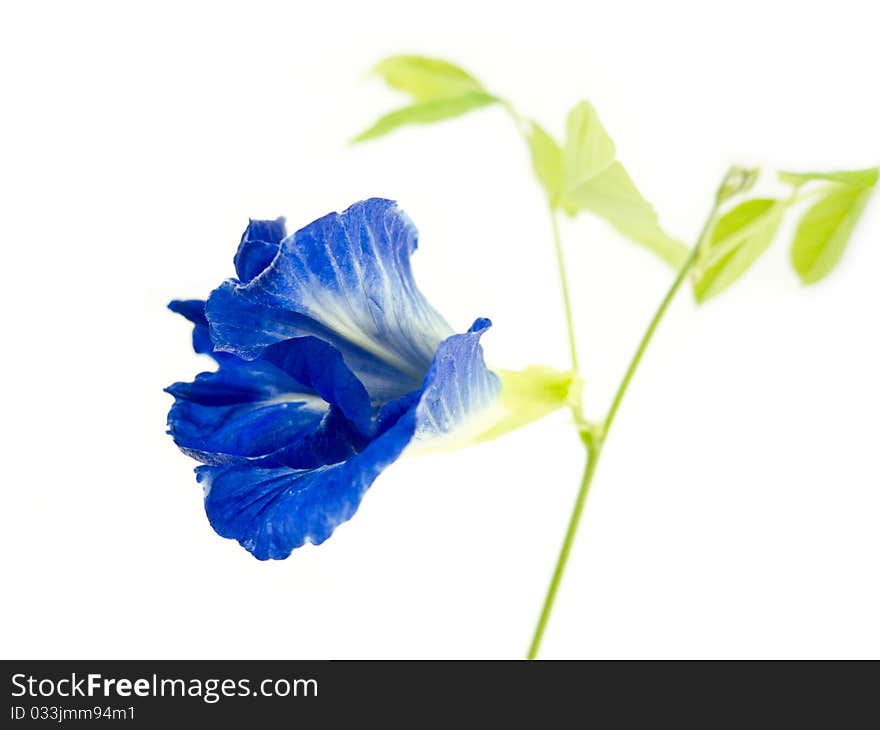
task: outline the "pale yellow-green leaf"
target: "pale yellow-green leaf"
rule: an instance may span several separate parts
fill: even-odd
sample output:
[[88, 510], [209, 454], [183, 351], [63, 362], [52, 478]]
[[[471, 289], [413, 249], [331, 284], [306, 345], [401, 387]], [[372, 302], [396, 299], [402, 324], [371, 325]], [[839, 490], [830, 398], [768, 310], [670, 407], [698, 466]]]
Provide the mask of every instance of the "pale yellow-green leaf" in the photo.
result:
[[601, 123], [593, 106], [588, 101], [580, 101], [570, 112], [567, 119], [564, 158], [565, 190], [570, 191], [587, 182], [608, 167], [615, 160], [616, 152], [614, 144]]
[[439, 98], [421, 102], [395, 110], [385, 115], [363, 132], [353, 139], [354, 143], [382, 136], [404, 125], [415, 124], [425, 124], [448, 119], [459, 116], [473, 110], [490, 105], [498, 101], [496, 97], [481, 91], [475, 91], [456, 96]]
[[440, 97], [459, 96], [470, 92], [485, 91], [480, 82], [467, 72], [455, 65], [444, 60], [413, 55], [395, 55], [384, 59], [375, 66], [374, 72], [383, 78], [391, 87], [411, 95], [415, 101], [424, 101]]
[[562, 188], [563, 178], [563, 154], [559, 145], [541, 126], [534, 122], [529, 122], [529, 130], [527, 134], [527, 139], [531, 155], [531, 160], [534, 172], [539, 181], [546, 191], [551, 206], [555, 206]]
[[674, 267], [679, 268], [689, 254], [687, 246], [665, 233], [660, 226], [653, 206], [643, 197], [620, 162], [614, 162], [585, 183], [572, 190], [565, 190], [562, 206], [567, 212], [572, 213], [583, 210], [591, 212], [603, 218], [624, 235], [647, 248]]
[[693, 287], [696, 300], [701, 303], [723, 291], [743, 275], [771, 243], [780, 226], [786, 206], [785, 202], [772, 199], [751, 199], [737, 206], [720, 218], [714, 226], [705, 250], [705, 263], [699, 263], [695, 269]]
[[797, 228], [791, 251], [792, 264], [804, 284], [816, 283], [830, 273], [839, 261], [847, 245], [850, 235], [871, 195], [872, 188], [839, 184], [823, 195], [803, 216]]
[[839, 183], [855, 187], [866, 188], [872, 187], [877, 183], [879, 170], [875, 167], [858, 170], [848, 171], [802, 173], [784, 172], [779, 172], [778, 177], [784, 182], [796, 186], [812, 181], [825, 181]]

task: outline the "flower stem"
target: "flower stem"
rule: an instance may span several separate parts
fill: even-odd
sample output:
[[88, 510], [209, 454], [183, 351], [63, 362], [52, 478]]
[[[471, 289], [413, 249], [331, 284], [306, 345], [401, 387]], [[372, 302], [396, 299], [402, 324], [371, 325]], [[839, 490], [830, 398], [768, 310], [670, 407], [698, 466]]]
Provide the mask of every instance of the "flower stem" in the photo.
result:
[[532, 660], [537, 656], [546, 626], [549, 620], [589, 491], [591, 483], [601, 455], [602, 447], [631, 381], [654, 334], [667, 309], [698, 259], [718, 212], [718, 203], [716, 202], [701, 232], [696, 244], [681, 267], [675, 280], [663, 298], [643, 335], [617, 390], [599, 433], [585, 439], [585, 432], [580, 431], [587, 450], [587, 462], [563, 542], [528, 653], [527, 658]]
[[673, 299], [695, 263], [700, 250], [700, 245], [693, 248], [688, 257], [682, 265], [675, 280], [661, 302], [646, 330], [617, 390], [602, 427], [602, 438], [606, 437], [618, 411], [621, 403], [631, 381], [654, 334], [659, 324]]
[[[563, 299], [572, 372], [579, 375], [579, 365], [568, 281], [566, 270], [564, 252], [558, 225], [558, 209], [552, 200], [548, 200], [556, 260]], [[532, 124], [529, 120], [523, 117], [509, 101], [502, 100], [503, 106], [509, 114], [519, 132], [528, 144], [529, 130]], [[585, 425], [580, 404], [571, 408], [577, 425], [580, 431]]]
[[587, 446], [587, 462], [561, 549], [527, 656], [528, 659], [536, 659], [545, 629], [550, 617], [557, 593], [577, 530], [598, 460], [601, 447], [595, 446]]
[[550, 212], [555, 252], [563, 300], [566, 322], [571, 364], [571, 368], [575, 373], [579, 373], [579, 367], [575, 333], [568, 281], [566, 270], [564, 252], [559, 231], [556, 209], [551, 206]]

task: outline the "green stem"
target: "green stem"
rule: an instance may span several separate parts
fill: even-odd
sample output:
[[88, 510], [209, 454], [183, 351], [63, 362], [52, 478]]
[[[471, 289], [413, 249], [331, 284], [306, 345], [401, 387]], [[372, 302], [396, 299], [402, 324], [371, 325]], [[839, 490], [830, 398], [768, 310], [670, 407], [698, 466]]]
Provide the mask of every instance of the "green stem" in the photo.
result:
[[[568, 280], [566, 270], [564, 252], [558, 225], [557, 208], [550, 202], [549, 209], [552, 228], [555, 254], [562, 293], [566, 323], [571, 365], [571, 369], [577, 374], [579, 373], [579, 364]], [[520, 134], [528, 141], [528, 129], [530, 125], [529, 121], [520, 115], [513, 105], [507, 101], [501, 101], [504, 107], [511, 117]], [[580, 405], [572, 406], [572, 410], [579, 429], [583, 429], [584, 421]]]
[[658, 326], [673, 299], [696, 262], [717, 215], [718, 207], [717, 202], [709, 216], [694, 247], [681, 267], [675, 280], [665, 295], [641, 339], [636, 351], [619, 385], [600, 432], [589, 439], [582, 433], [587, 450], [587, 462], [575, 503], [569, 521], [565, 536], [528, 653], [528, 659], [536, 658], [546, 626], [549, 620], [583, 511], [593, 477], [601, 455], [602, 447], [631, 381]]
[[600, 446], [587, 446], [587, 462], [562, 546], [534, 634], [528, 653], [527, 659], [536, 659], [545, 629], [550, 617], [557, 593], [569, 556], [597, 464], [600, 451]]
[[676, 278], [672, 285], [665, 295], [646, 330], [617, 390], [602, 427], [602, 439], [606, 437], [613, 422], [632, 379], [657, 328], [668, 308], [697, 259], [700, 249], [699, 245], [693, 248], [688, 257], [682, 265]]
[[579, 366], [570, 295], [563, 248], [559, 231], [556, 210], [551, 207], [550, 212], [555, 252], [564, 306], [567, 329], [567, 335], [570, 353], [571, 367], [575, 373], [579, 373]]

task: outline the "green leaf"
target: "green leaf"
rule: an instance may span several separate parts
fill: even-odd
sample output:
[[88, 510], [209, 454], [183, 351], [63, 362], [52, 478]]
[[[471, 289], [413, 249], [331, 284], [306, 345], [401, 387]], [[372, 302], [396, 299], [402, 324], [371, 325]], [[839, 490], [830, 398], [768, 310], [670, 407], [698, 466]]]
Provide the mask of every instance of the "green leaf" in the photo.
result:
[[864, 188], [871, 188], [877, 183], [879, 168], [868, 168], [854, 171], [820, 172], [806, 173], [779, 172], [778, 176], [781, 181], [796, 186], [812, 181], [826, 181], [844, 184], [855, 187]]
[[412, 55], [396, 55], [384, 59], [375, 66], [374, 72], [383, 78], [391, 87], [411, 95], [417, 101], [424, 101], [442, 97], [460, 96], [472, 92], [486, 91], [479, 81], [458, 66], [443, 60]]
[[421, 102], [395, 110], [383, 116], [374, 124], [351, 141], [358, 142], [382, 136], [404, 125], [413, 124], [425, 124], [448, 119], [464, 114], [475, 109], [490, 105], [498, 101], [496, 97], [481, 91], [474, 91], [457, 96], [438, 98]]
[[601, 123], [593, 106], [588, 101], [581, 101], [570, 112], [567, 119], [567, 130], [564, 151], [565, 190], [570, 191], [587, 182], [607, 168], [615, 160], [616, 152], [614, 144]]
[[538, 124], [534, 122], [529, 122], [529, 130], [527, 134], [527, 141], [529, 146], [534, 173], [546, 191], [551, 206], [555, 207], [563, 185], [563, 153], [556, 141]]
[[573, 108], [567, 118], [566, 140], [563, 152], [563, 183], [560, 204], [571, 216], [580, 211], [589, 211], [605, 219], [624, 235], [641, 244], [675, 267], [681, 266], [689, 251], [684, 244], [668, 236], [659, 225], [656, 213], [650, 203], [643, 197], [622, 165], [615, 161], [616, 152], [614, 144], [601, 123], [593, 106], [588, 101], [582, 101]]
[[714, 226], [705, 251], [706, 263], [696, 266], [693, 287], [696, 300], [701, 303], [718, 294], [742, 276], [768, 247], [779, 229], [787, 202], [770, 199], [752, 199], [740, 204], [721, 217]]
[[810, 284], [817, 282], [829, 274], [840, 260], [848, 242], [850, 235], [871, 195], [872, 188], [847, 185], [834, 187], [809, 208], [802, 218], [797, 228], [791, 251], [792, 263], [803, 283]]
[[624, 235], [647, 248], [674, 267], [679, 268], [688, 255], [688, 248], [681, 242], [668, 236], [661, 228], [654, 208], [641, 194], [620, 162], [614, 162], [585, 183], [570, 191], [566, 190], [562, 203], [565, 210], [571, 214], [584, 210], [592, 212], [606, 220]]

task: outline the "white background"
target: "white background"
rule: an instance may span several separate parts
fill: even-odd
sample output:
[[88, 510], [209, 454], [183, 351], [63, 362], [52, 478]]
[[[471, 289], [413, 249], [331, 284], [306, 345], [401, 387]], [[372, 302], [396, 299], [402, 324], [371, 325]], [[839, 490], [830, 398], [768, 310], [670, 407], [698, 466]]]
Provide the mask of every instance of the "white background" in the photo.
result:
[[[356, 516], [321, 547], [305, 547], [284, 562], [260, 563], [208, 526], [189, 461], [163, 432], [170, 399], [161, 388], [210, 366], [189, 351], [189, 326], [163, 308], [170, 298], [203, 296], [232, 272], [231, 258], [247, 218], [286, 215], [292, 229], [368, 195], [396, 197], [421, 229], [416, 277], [433, 302], [459, 330], [481, 314], [496, 324], [484, 341], [490, 362], [508, 368], [538, 361], [566, 367], [565, 337], [545, 210], [521, 141], [500, 108], [353, 148], [344, 142], [401, 99], [364, 74], [383, 55], [407, 51], [453, 58], [557, 134], [568, 108], [580, 98], [592, 99], [617, 144], [619, 155], [671, 231], [689, 241], [697, 234], [719, 177], [732, 161], [803, 170], [870, 166], [880, 162], [876, 3], [652, 2], [419, 3], [374, 1], [361, 3], [5, 3], [0, 14], [0, 208], [3, 236], [3, 484], [0, 652], [5, 658], [129, 658], [520, 657], [525, 652], [575, 494], [583, 459], [567, 418], [561, 413], [498, 442], [454, 454], [403, 459], [379, 478]], [[874, 199], [834, 276], [812, 288], [801, 288], [787, 261], [790, 229], [734, 290], [698, 310], [687, 291], [677, 299], [631, 388], [605, 452], [544, 647], [544, 657], [880, 657], [880, 478], [878, 474], [880, 199]], [[564, 224], [591, 414], [603, 411], [649, 316], [673, 277], [668, 267], [593, 220]]]

